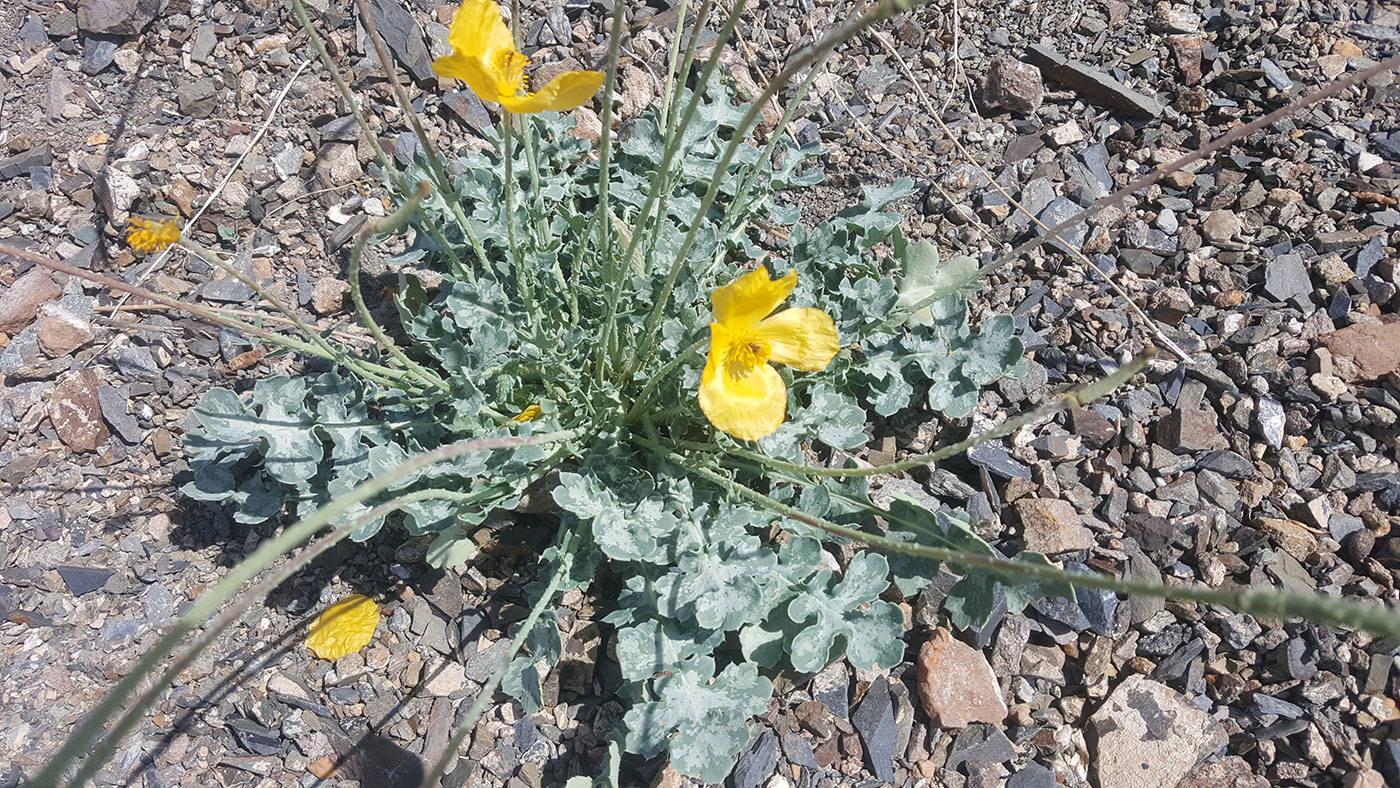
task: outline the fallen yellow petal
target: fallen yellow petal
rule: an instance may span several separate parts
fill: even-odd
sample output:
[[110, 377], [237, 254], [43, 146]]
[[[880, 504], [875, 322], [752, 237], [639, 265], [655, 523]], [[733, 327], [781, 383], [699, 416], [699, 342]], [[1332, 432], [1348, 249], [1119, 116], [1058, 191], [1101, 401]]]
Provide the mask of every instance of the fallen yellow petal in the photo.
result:
[[323, 611], [311, 625], [306, 642], [307, 647], [317, 658], [335, 660], [358, 651], [370, 642], [379, 622], [379, 610], [372, 598], [355, 593]]

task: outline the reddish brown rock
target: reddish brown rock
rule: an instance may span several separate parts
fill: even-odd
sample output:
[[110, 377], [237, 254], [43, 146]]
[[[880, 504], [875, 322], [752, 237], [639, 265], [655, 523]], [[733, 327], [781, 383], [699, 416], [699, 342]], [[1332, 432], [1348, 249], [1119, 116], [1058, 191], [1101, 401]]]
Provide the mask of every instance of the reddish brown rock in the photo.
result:
[[110, 436], [102, 418], [98, 393], [98, 381], [95, 373], [89, 369], [78, 369], [60, 377], [51, 395], [49, 403], [49, 419], [60, 438], [74, 452], [93, 452]]
[[54, 358], [67, 355], [91, 340], [94, 334], [93, 326], [87, 319], [58, 303], [47, 303], [40, 308], [37, 330], [37, 340], [41, 350], [47, 355]]
[[946, 628], [939, 628], [920, 649], [917, 668], [918, 690], [923, 709], [933, 723], [942, 728], [961, 729], [972, 723], [1000, 723], [1008, 712], [995, 676], [984, 655], [979, 651], [953, 638]]
[[342, 309], [345, 295], [349, 292], [349, 286], [346, 282], [330, 277], [323, 277], [317, 281], [314, 287], [311, 300], [313, 309], [320, 315], [325, 315], [337, 313]]
[[1024, 498], [1016, 501], [1014, 505], [1022, 523], [1026, 549], [1049, 554], [1067, 551], [1092, 549], [1096, 544], [1092, 534], [1083, 524], [1081, 517], [1070, 503], [1056, 499]]
[[1349, 382], [1371, 382], [1400, 370], [1400, 323], [1362, 323], [1352, 325], [1327, 335], [1323, 341], [1333, 356], [1336, 374]]
[[1249, 763], [1237, 756], [1229, 755], [1219, 760], [1202, 763], [1191, 771], [1174, 788], [1268, 788], [1270, 782], [1255, 773]]
[[15, 335], [29, 325], [34, 319], [41, 305], [62, 295], [62, 289], [44, 269], [35, 268], [17, 280], [0, 297], [0, 333]]
[[1185, 83], [1192, 86], [1202, 78], [1201, 64], [1203, 55], [1203, 45], [1201, 36], [1197, 34], [1169, 35], [1166, 40], [1171, 49]]

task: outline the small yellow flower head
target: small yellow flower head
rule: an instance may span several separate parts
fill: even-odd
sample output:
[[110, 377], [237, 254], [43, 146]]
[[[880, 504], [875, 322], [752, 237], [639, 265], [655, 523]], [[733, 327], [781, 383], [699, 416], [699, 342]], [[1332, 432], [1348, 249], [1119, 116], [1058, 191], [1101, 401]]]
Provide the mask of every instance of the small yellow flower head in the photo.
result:
[[511, 419], [521, 423], [530, 422], [538, 419], [542, 414], [542, 408], [537, 404], [531, 404]]
[[785, 419], [787, 396], [785, 383], [768, 361], [780, 363], [805, 371], [823, 370], [841, 349], [832, 317], [817, 308], [791, 308], [771, 314], [790, 295], [798, 279], [795, 271], [773, 281], [763, 266], [712, 292], [714, 320], [711, 327], [711, 343], [698, 394], [700, 407], [713, 426], [741, 440], [757, 440], [776, 431]]
[[152, 221], [137, 217], [131, 217], [128, 221], [127, 244], [137, 251], [152, 253], [161, 251], [178, 242], [181, 236], [180, 230], [174, 220], [160, 220]]
[[306, 642], [307, 647], [317, 658], [335, 660], [358, 651], [370, 642], [379, 622], [379, 609], [372, 599], [364, 595], [354, 594], [331, 606], [321, 613], [311, 625]]
[[536, 93], [529, 93], [524, 68], [531, 61], [515, 49], [512, 37], [494, 0], [465, 0], [455, 15], [449, 34], [452, 53], [433, 61], [433, 69], [439, 76], [460, 79], [482, 100], [501, 104], [506, 111], [517, 113], [534, 113], [547, 110], [569, 111], [589, 100], [603, 83], [604, 74], [594, 71], [569, 71], [558, 75]]

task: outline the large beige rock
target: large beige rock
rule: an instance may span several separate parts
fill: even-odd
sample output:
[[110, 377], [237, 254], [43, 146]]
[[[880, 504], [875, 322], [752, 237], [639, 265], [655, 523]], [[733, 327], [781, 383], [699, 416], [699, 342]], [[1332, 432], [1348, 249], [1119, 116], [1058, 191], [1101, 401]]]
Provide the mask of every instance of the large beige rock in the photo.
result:
[[1165, 685], [1134, 674], [1122, 682], [1088, 722], [1098, 741], [1093, 764], [1100, 788], [1175, 788], [1200, 760], [1225, 742], [1224, 734], [1205, 712], [1189, 704], [1183, 696]]
[[1092, 534], [1083, 524], [1081, 516], [1069, 502], [1057, 499], [1024, 498], [1016, 501], [1014, 505], [1021, 521], [1026, 549], [1049, 554], [1067, 551], [1092, 549], [1096, 544]]

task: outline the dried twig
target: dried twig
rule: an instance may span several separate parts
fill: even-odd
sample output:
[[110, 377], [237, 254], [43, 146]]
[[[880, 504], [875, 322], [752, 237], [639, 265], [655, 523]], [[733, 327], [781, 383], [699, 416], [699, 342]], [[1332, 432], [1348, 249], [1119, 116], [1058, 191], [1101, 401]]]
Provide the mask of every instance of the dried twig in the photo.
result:
[[[269, 109], [264, 121], [251, 138], [247, 147], [225, 174], [223, 178], [185, 225], [191, 228], [218, 198], [270, 126], [285, 98], [310, 61], [302, 62], [280, 91]], [[141, 271], [132, 284], [141, 285], [156, 270], [162, 267], [170, 256], [170, 249], [168, 248], [159, 253], [146, 268]], [[119, 307], [131, 295], [124, 292], [118, 302]], [[110, 341], [101, 350], [105, 351], [110, 345]]]

